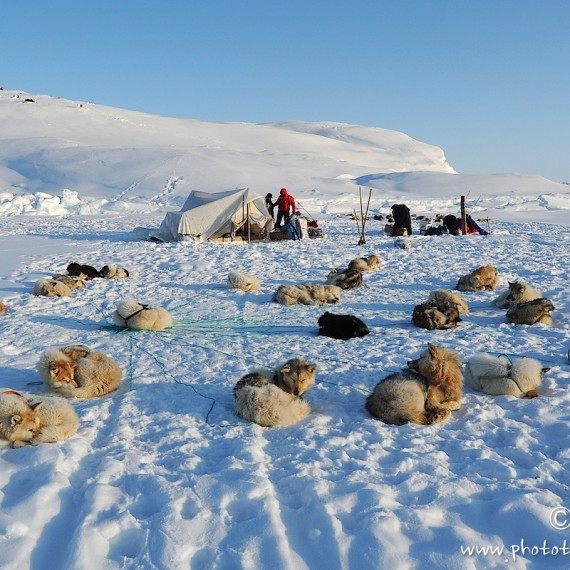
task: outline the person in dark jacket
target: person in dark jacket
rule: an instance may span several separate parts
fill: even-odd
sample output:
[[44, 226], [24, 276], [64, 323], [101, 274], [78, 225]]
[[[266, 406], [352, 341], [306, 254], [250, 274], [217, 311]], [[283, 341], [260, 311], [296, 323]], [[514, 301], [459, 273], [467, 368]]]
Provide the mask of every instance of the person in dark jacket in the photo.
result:
[[283, 220], [285, 224], [289, 223], [291, 214], [295, 212], [296, 208], [295, 199], [289, 193], [288, 195], [287, 189], [283, 188], [280, 191], [280, 195], [276, 201], [277, 209], [277, 213], [276, 228], [281, 227], [281, 221]]
[[407, 233], [407, 235], [412, 235], [411, 218], [409, 209], [406, 205], [402, 204], [395, 204], [391, 207], [394, 220], [392, 235], [395, 236], [400, 236], [404, 235], [404, 229]]
[[271, 193], [267, 193], [265, 197], [265, 204], [268, 211], [271, 216], [272, 220], [275, 221], [274, 211], [274, 207], [275, 205], [273, 201], [273, 197]]

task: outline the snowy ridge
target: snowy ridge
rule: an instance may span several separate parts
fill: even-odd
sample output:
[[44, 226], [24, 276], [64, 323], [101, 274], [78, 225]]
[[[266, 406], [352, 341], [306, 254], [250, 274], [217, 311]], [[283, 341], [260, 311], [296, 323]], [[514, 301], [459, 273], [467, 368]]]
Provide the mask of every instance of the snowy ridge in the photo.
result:
[[41, 214], [60, 215], [165, 211], [179, 208], [191, 190], [219, 191], [240, 187], [250, 187], [263, 194], [271, 191], [275, 196], [281, 186], [286, 186], [306, 208], [321, 214], [348, 213], [357, 205], [355, 197], [359, 186], [374, 189], [371, 207], [379, 211], [397, 201], [412, 202], [419, 212], [458, 206], [460, 195], [469, 195], [471, 207], [502, 220], [517, 220], [517, 211], [536, 210], [536, 219], [547, 220], [543, 214], [554, 209], [567, 210], [569, 206], [570, 186], [537, 177], [512, 174], [478, 175], [458, 175], [446, 161], [442, 150], [395, 131], [330, 122], [309, 123], [290, 121], [263, 124], [219, 123], [162, 117], [96, 105], [11, 91], [0, 92], [0, 215]]

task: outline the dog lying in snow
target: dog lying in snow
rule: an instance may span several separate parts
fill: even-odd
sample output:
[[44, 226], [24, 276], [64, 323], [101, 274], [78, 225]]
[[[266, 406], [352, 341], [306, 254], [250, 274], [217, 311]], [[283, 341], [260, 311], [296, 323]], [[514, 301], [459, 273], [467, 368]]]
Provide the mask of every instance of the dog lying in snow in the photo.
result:
[[234, 393], [236, 412], [239, 417], [265, 427], [290, 425], [310, 415], [310, 405], [300, 397], [314, 385], [317, 364], [310, 364], [302, 358], [293, 358], [277, 369], [260, 368], [252, 371], [241, 378], [234, 387]]
[[84, 345], [73, 345], [65, 347], [47, 350], [41, 355], [38, 365], [38, 371], [43, 382], [61, 396], [69, 398], [91, 398], [101, 396], [115, 390], [119, 387], [123, 374], [116, 362], [111, 358]]
[[227, 278], [227, 287], [233, 289], [238, 289], [247, 292], [261, 289], [260, 288], [260, 283], [257, 277], [235, 270], [237, 271], [230, 271]]
[[430, 330], [439, 329], [448, 329], [456, 327], [458, 322], [461, 322], [460, 314], [467, 314], [469, 310], [467, 304], [459, 295], [447, 290], [436, 290], [431, 292], [426, 302], [416, 305], [413, 311], [412, 320], [413, 324], [421, 328]]
[[57, 274], [52, 277], [53, 280], [58, 281], [66, 285], [70, 290], [85, 288], [86, 286], [85, 281], [79, 277], [62, 274]]
[[326, 312], [318, 319], [319, 331], [320, 335], [342, 340], [346, 340], [357, 337], [363, 337], [369, 334], [369, 330], [365, 323], [357, 317], [350, 315], [334, 314]]
[[521, 398], [532, 398], [538, 396], [538, 389], [544, 376], [551, 368], [544, 368], [538, 360], [526, 357], [509, 357], [505, 355], [496, 355], [485, 353], [477, 353], [466, 362], [464, 371], [465, 379], [469, 381], [474, 390], [493, 395], [509, 395]]
[[36, 281], [32, 294], [36, 296], [57, 297], [66, 297], [72, 295], [71, 289], [64, 283], [54, 279], [43, 278]]
[[300, 304], [321, 306], [328, 303], [339, 303], [342, 289], [334, 285], [304, 284], [298, 284], [296, 285], [283, 285], [278, 288], [274, 294], [273, 300], [281, 304], [288, 305]]
[[337, 268], [331, 270], [327, 276], [325, 283], [327, 285], [335, 285], [346, 290], [362, 286], [363, 278], [361, 271], [353, 269], [341, 269]]
[[542, 298], [542, 293], [533, 287], [521, 281], [508, 282], [508, 289], [492, 301], [492, 305], [502, 308], [509, 308], [517, 304], [521, 304], [535, 299]]
[[467, 302], [462, 297], [462, 296], [451, 291], [443, 289], [439, 289], [431, 292], [428, 297], [428, 301], [434, 301], [437, 305], [442, 306], [451, 305], [456, 307], [460, 315], [464, 315], [469, 313], [469, 308]]
[[369, 255], [369, 256], [361, 258], [357, 258], [350, 261], [348, 265], [348, 269], [354, 269], [360, 271], [378, 271], [380, 264], [380, 257], [374, 254]]
[[428, 343], [428, 348], [420, 355], [419, 359], [408, 361], [406, 370], [392, 374], [379, 382], [370, 396], [366, 399], [366, 408], [370, 414], [389, 424], [402, 425], [409, 422], [426, 425], [442, 422], [449, 418], [452, 411], [459, 409], [462, 393], [462, 364], [457, 354], [445, 348]]
[[492, 266], [480, 266], [469, 274], [461, 277], [458, 281], [456, 288], [457, 290], [471, 292], [486, 290], [495, 290], [499, 281], [498, 272], [496, 268]]
[[77, 415], [69, 403], [59, 398], [53, 398], [33, 396], [25, 396], [9, 389], [0, 395], [0, 436], [9, 441], [14, 448], [21, 447], [28, 444], [51, 443], [67, 439], [76, 433], [79, 422]]
[[550, 314], [556, 308], [549, 299], [544, 298], [540, 298], [512, 306], [506, 313], [506, 322], [508, 323], [532, 325], [536, 323], [541, 323], [547, 325], [552, 325], [552, 318]]
[[125, 299], [119, 303], [116, 310], [113, 315], [113, 322], [119, 327], [137, 330], [162, 330], [168, 327], [172, 326], [173, 320], [169, 312], [164, 308], [145, 305], [131, 299]]
[[88, 265], [79, 264], [75, 262], [71, 262], [67, 267], [67, 271], [69, 275], [78, 277], [84, 280], [90, 280], [102, 277], [101, 272], [96, 269], [95, 267]]
[[442, 305], [433, 300], [429, 300], [415, 306], [412, 315], [412, 321], [415, 326], [429, 330], [439, 329], [440, 330], [455, 328], [461, 320], [457, 308], [453, 305]]
[[0, 316], [5, 314], [6, 312], [6, 304], [5, 306], [4, 302], [0, 301]]
[[121, 279], [129, 277], [129, 272], [125, 269], [112, 264], [103, 266], [100, 272], [100, 277], [107, 279]]

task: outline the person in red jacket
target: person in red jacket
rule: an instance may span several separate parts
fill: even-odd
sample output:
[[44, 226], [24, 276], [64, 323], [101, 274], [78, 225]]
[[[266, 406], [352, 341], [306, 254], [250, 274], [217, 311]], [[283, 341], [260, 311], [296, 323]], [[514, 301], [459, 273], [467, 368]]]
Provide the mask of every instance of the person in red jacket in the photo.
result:
[[296, 211], [296, 207], [295, 200], [289, 193], [288, 195], [287, 189], [283, 188], [280, 191], [280, 195], [276, 201], [277, 209], [277, 213], [276, 226], [277, 228], [281, 227], [281, 221], [283, 220], [285, 224], [288, 224], [290, 220], [290, 215]]

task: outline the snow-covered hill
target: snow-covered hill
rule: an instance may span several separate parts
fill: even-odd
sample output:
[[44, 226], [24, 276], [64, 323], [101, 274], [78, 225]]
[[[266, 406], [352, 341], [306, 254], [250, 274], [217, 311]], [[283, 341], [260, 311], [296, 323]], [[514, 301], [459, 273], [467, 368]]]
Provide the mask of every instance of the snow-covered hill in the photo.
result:
[[537, 220], [554, 210], [568, 208], [570, 187], [537, 176], [501, 175], [472, 176], [455, 173], [440, 148], [420, 142], [396, 131], [329, 122], [313, 123], [291, 121], [266, 124], [220, 123], [162, 117], [91, 104], [12, 91], [0, 91], [0, 215], [47, 213], [58, 214], [138, 211], [150, 213], [159, 209], [177, 209], [191, 190], [219, 191], [246, 185], [263, 194], [287, 187], [307, 209], [321, 214], [347, 212], [353, 209], [358, 186], [373, 189], [372, 208], [381, 209], [396, 201], [407, 201], [419, 210], [457, 207], [460, 195], [468, 195], [470, 208], [476, 212], [489, 210], [497, 219], [513, 219], [520, 210], [535, 210]]

